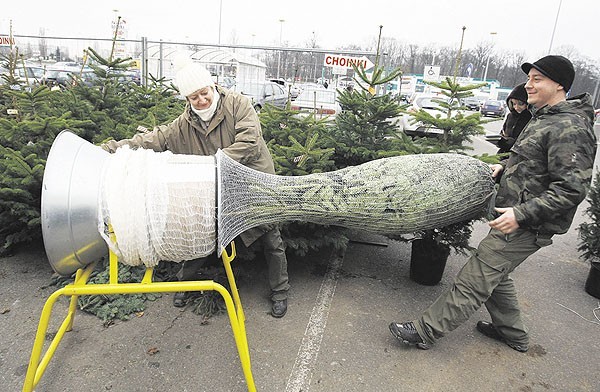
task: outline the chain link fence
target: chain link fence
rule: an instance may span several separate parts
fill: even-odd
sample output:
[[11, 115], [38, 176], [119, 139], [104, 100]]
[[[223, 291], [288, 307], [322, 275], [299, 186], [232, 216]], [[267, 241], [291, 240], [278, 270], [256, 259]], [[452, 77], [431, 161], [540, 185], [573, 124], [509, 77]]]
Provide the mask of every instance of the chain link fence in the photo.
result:
[[[86, 49], [91, 48], [103, 57], [108, 58], [112, 52], [114, 58], [131, 58], [134, 62], [134, 67], [140, 70], [142, 83], [146, 83], [151, 74], [155, 78], [172, 78], [174, 73], [172, 60], [175, 53], [186, 51], [197, 61], [203, 63], [220, 82], [228, 78], [242, 77], [248, 79], [255, 79], [253, 72], [263, 73], [266, 78], [272, 78], [303, 82], [314, 82], [351, 76], [352, 70], [334, 72], [334, 68], [324, 65], [325, 56], [330, 53], [356, 57], [366, 56], [375, 61], [375, 52], [332, 49], [257, 46], [247, 45], [214, 45], [191, 42], [176, 42], [148, 40], [145, 36], [138, 40], [73, 37], [53, 37], [47, 36], [13, 35], [12, 45], [28, 64], [51, 68], [58, 64], [71, 63], [84, 64], [86, 60]], [[11, 46], [6, 44], [0, 47], [0, 52], [11, 51]]]

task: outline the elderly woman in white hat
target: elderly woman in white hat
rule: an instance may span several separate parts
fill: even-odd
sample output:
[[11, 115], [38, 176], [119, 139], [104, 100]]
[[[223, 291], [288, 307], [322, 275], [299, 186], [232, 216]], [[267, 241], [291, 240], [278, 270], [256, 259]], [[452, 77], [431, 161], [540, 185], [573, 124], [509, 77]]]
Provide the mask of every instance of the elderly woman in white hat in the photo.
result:
[[[247, 97], [214, 84], [210, 74], [204, 67], [188, 58], [178, 58], [176, 62], [175, 84], [187, 101], [186, 108], [180, 116], [167, 125], [161, 125], [148, 132], [136, 134], [133, 138], [119, 141], [109, 141], [101, 147], [112, 153], [119, 147], [125, 145], [150, 149], [158, 152], [167, 150], [177, 154], [213, 155], [220, 149], [233, 159], [250, 168], [267, 173], [274, 174], [274, 163], [263, 138], [258, 116]], [[287, 294], [289, 289], [286, 254], [279, 229], [276, 225], [263, 225], [241, 234], [240, 238], [247, 247], [259, 238], [262, 242], [268, 267], [268, 278], [271, 291], [271, 313], [273, 317], [283, 317], [287, 310]], [[200, 260], [185, 261], [178, 276], [180, 280], [196, 280], [198, 268], [204, 263]], [[186, 306], [188, 293], [181, 292], [174, 295], [174, 305], [179, 307]]]

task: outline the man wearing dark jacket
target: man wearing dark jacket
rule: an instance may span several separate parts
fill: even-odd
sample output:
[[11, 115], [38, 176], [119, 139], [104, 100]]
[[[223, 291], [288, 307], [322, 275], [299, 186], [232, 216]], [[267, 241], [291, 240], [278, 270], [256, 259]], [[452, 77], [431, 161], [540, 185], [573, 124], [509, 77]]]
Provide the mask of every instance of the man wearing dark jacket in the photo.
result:
[[516, 86], [511, 92], [507, 98], [506, 101], [509, 112], [500, 132], [500, 139], [498, 142], [499, 149], [497, 154], [509, 152], [518, 137], [531, 118], [531, 112], [528, 110], [527, 103], [528, 96], [525, 87], [525, 82]]
[[516, 141], [505, 164], [492, 165], [493, 177], [503, 172], [496, 200], [498, 217], [488, 223], [491, 229], [457, 276], [452, 287], [438, 298], [417, 320], [403, 323], [391, 323], [389, 327], [393, 336], [404, 343], [427, 349], [437, 340], [463, 323], [484, 303], [490, 315], [492, 323], [480, 320], [476, 329], [487, 336], [503, 342], [519, 352], [527, 352], [529, 342], [528, 332], [522, 321], [515, 288], [509, 274], [529, 256], [544, 246], [551, 245], [553, 235], [566, 233], [571, 224], [577, 207], [585, 198], [590, 185], [596, 149], [596, 139], [593, 132], [594, 113], [589, 93], [566, 99], [566, 95], [574, 80], [574, 68], [569, 60], [561, 56], [548, 55], [533, 63], [524, 63], [521, 68], [529, 76], [525, 86], [532, 111], [532, 118]]

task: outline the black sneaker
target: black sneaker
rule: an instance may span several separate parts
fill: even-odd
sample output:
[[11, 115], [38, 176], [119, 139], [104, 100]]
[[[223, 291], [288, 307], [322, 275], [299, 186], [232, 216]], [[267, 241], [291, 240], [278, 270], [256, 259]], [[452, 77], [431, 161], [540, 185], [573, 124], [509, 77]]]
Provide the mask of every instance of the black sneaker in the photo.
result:
[[426, 350], [431, 347], [429, 344], [425, 343], [418, 333], [415, 326], [413, 322], [402, 323], [402, 324], [393, 322], [389, 326], [390, 331], [393, 336], [405, 344], [410, 345], [416, 345], [420, 349]]
[[510, 347], [515, 350], [523, 353], [528, 351], [528, 345], [524, 344], [519, 344], [512, 342], [508, 341], [502, 336], [500, 334], [497, 330], [492, 323], [489, 323], [485, 321], [478, 321], [476, 326], [477, 330], [486, 336], [504, 343]]

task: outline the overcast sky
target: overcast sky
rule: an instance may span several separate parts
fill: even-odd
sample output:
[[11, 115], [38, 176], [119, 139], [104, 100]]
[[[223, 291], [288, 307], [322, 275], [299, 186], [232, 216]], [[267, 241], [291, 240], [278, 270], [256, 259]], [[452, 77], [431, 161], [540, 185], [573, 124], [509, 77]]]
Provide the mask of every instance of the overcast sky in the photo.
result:
[[548, 53], [555, 21], [558, 16], [552, 47], [556, 50], [569, 44], [582, 55], [600, 62], [600, 3], [596, 0], [563, 0], [559, 10], [560, 0], [500, 0], [496, 1], [430, 0], [353, 1], [345, 0], [297, 0], [292, 2], [277, 0], [202, 0], [188, 1], [110, 0], [86, 2], [79, 0], [37, 1], [35, 7], [23, 7], [19, 1], [3, 2], [0, 15], [0, 34], [8, 34], [9, 19], [13, 24], [13, 33], [17, 35], [37, 35], [42, 27], [48, 36], [110, 38], [112, 22], [118, 14], [126, 20], [126, 39], [137, 39], [145, 35], [150, 40], [180, 41], [202, 43], [217, 43], [219, 39], [219, 23], [221, 44], [231, 43], [234, 36], [236, 44], [279, 46], [280, 34], [285, 46], [304, 47], [314, 34], [318, 45], [325, 49], [350, 44], [365, 46], [376, 39], [381, 24], [383, 37], [394, 37], [401, 42], [422, 45], [459, 46], [462, 26], [466, 26], [464, 48], [474, 48], [478, 43], [492, 42], [498, 50], [514, 50], [524, 52], [527, 59], [534, 60]]

